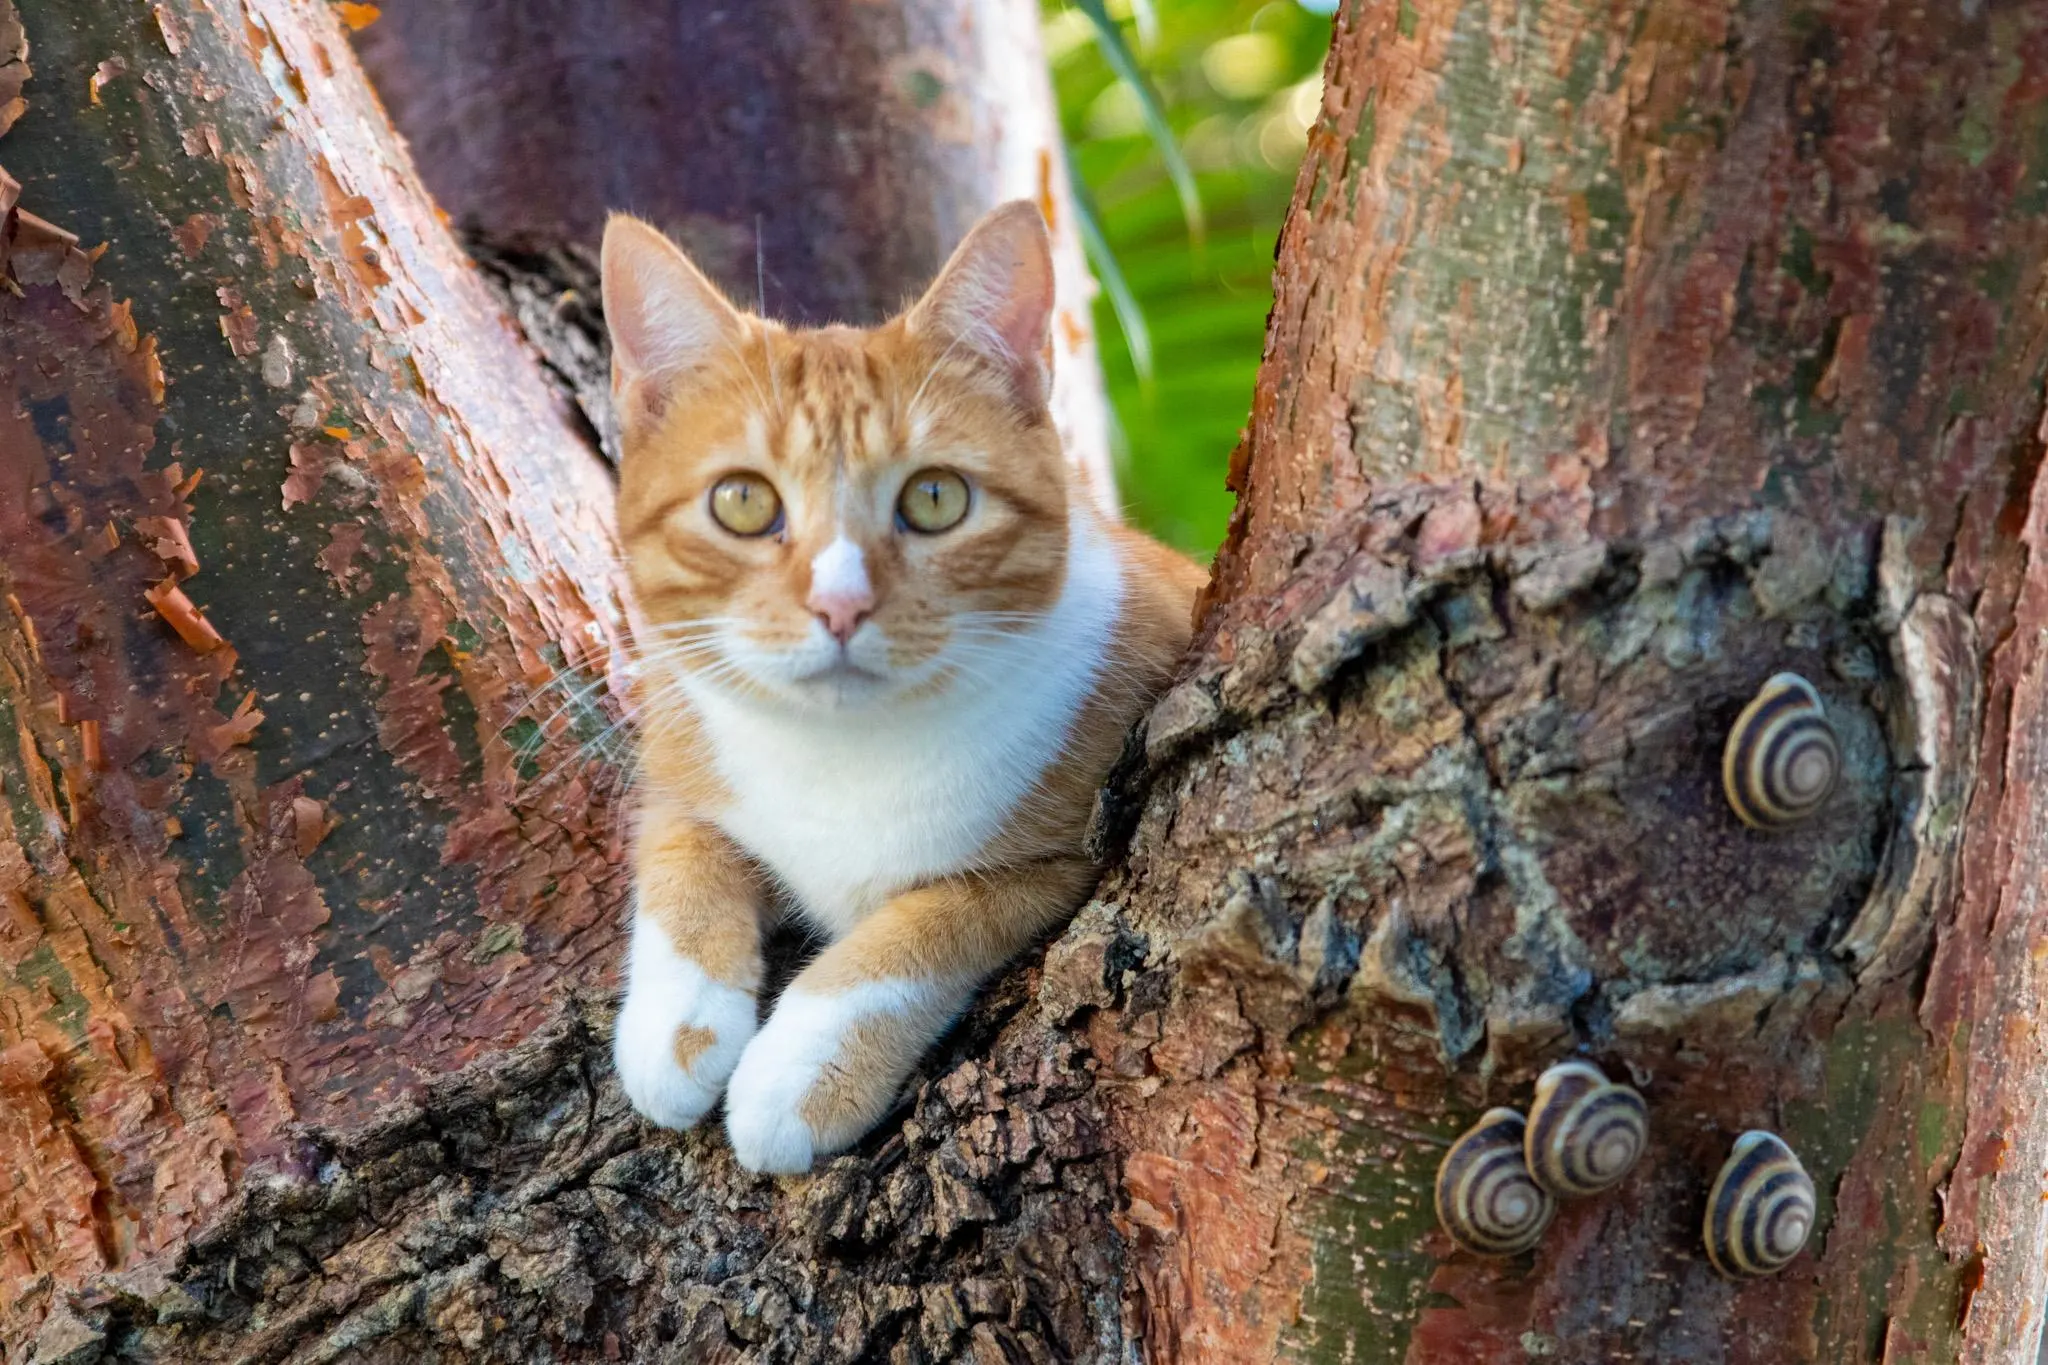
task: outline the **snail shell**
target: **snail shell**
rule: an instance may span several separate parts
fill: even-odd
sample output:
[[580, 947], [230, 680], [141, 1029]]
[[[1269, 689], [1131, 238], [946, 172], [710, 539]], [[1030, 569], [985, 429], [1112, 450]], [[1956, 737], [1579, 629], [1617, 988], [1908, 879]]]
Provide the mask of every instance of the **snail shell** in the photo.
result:
[[1631, 1087], [1610, 1082], [1598, 1067], [1583, 1061], [1568, 1061], [1548, 1068], [1537, 1081], [1525, 1137], [1525, 1161], [1532, 1176], [1552, 1194], [1562, 1197], [1587, 1196], [1608, 1188], [1622, 1180], [1641, 1157], [1648, 1140], [1648, 1109], [1641, 1095]]
[[1720, 1273], [1733, 1279], [1775, 1274], [1797, 1256], [1808, 1240], [1816, 1215], [1815, 1186], [1796, 1156], [1781, 1139], [1767, 1131], [1750, 1131], [1739, 1136], [1709, 1195], [1704, 1224], [1704, 1242], [1709, 1259]]
[[1840, 744], [1816, 689], [1798, 674], [1780, 673], [1770, 678], [1736, 720], [1724, 748], [1723, 777], [1725, 795], [1737, 816], [1747, 825], [1761, 829], [1781, 828], [1812, 815], [1833, 791], [1841, 771]]
[[1556, 1211], [1553, 1198], [1532, 1179], [1524, 1159], [1524, 1117], [1513, 1109], [1497, 1108], [1490, 1110], [1449, 1149], [1438, 1171], [1435, 1200], [1438, 1217], [1445, 1229], [1461, 1247], [1481, 1255], [1502, 1256], [1518, 1254], [1536, 1244]]

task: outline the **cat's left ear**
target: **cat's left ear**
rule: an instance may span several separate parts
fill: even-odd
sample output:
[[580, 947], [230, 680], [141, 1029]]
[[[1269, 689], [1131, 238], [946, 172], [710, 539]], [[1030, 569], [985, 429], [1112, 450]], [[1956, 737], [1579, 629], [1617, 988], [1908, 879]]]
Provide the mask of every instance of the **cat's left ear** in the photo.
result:
[[630, 216], [615, 214], [608, 221], [603, 241], [601, 267], [604, 314], [612, 344], [612, 392], [619, 411], [659, 405], [674, 384], [744, 337], [746, 320], [675, 244], [653, 226]]
[[1051, 367], [1050, 326], [1055, 300], [1055, 278], [1048, 231], [1038, 207], [1029, 200], [1015, 200], [993, 209], [975, 225], [906, 319], [909, 330], [965, 346], [995, 366], [1005, 376], [1020, 404], [1030, 410], [1042, 409], [1050, 395]]

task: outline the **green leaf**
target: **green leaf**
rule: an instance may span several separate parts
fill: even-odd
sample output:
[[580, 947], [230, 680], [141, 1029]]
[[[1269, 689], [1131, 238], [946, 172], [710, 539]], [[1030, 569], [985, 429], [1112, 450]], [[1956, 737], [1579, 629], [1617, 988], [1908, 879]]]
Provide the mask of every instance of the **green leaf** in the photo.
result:
[[1093, 23], [1096, 40], [1111, 68], [1137, 95], [1143, 120], [1177, 192], [1189, 234], [1198, 240], [1204, 236], [1203, 210], [1194, 175], [1185, 158], [1158, 94], [1123, 37], [1120, 25], [1108, 14], [1104, 0], [1076, 0], [1076, 7]]
[[1120, 265], [1104, 234], [1092, 197], [1079, 177], [1070, 175], [1077, 223], [1087, 257], [1110, 302], [1135, 372], [1143, 385], [1149, 386], [1153, 379], [1152, 350], [1148, 326], [1143, 311], [1124, 278]]
[[1159, 42], [1159, 21], [1156, 7], [1151, 0], [1131, 0], [1132, 15], [1138, 34], [1140, 48], [1149, 51]]

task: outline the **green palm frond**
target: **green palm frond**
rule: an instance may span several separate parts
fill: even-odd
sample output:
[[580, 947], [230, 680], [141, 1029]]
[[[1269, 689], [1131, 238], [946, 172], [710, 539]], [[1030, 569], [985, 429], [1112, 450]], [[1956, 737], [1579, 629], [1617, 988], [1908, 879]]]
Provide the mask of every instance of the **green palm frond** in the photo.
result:
[[1123, 275], [1119, 261], [1104, 235], [1092, 197], [1078, 176], [1071, 177], [1076, 219], [1088, 260], [1112, 307], [1131, 362], [1141, 384], [1149, 385], [1153, 376], [1151, 342], [1146, 318]]
[[[1120, 332], [1126, 344], [1101, 351], [1119, 455], [1119, 481], [1132, 522], [1196, 554], [1207, 553], [1221, 537], [1234, 501], [1223, 485], [1227, 462], [1248, 414], [1272, 297], [1272, 254], [1316, 101], [1314, 82], [1328, 45], [1330, 22], [1299, 0], [1182, 0], [1154, 6], [1143, 0], [1045, 0], [1048, 35], [1076, 195], [1076, 220], [1099, 282], [1098, 329]], [[1135, 28], [1143, 50], [1142, 67], [1119, 25]]]
[[1157, 9], [1151, 0], [1131, 0], [1133, 18], [1139, 38], [1140, 50], [1149, 51], [1159, 42], [1159, 23]]
[[1103, 0], [1075, 0], [1076, 7], [1093, 24], [1095, 38], [1107, 62], [1135, 94], [1147, 129], [1178, 194], [1189, 233], [1198, 239], [1203, 235], [1204, 216], [1198, 188], [1158, 94], [1124, 38], [1121, 27], [1108, 12]]

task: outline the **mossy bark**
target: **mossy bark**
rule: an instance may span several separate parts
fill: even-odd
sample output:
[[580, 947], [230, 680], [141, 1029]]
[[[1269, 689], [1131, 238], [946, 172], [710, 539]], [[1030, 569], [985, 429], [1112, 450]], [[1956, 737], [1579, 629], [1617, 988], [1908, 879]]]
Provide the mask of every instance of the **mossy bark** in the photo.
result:
[[[1151, 787], [1125, 865], [1102, 892], [1129, 967], [1088, 1031], [1115, 1137], [1148, 1348], [1165, 1358], [1391, 1361], [2032, 1361], [2040, 1345], [2048, 1133], [2042, 1048], [2041, 638], [2048, 588], [2035, 548], [2048, 519], [2040, 468], [2048, 201], [2048, 13], [2020, 3], [1933, 14], [1901, 3], [1400, 4], [1343, 7], [1317, 126], [1282, 243], [1267, 359], [1233, 475], [1242, 498], [1190, 674], [1150, 720]], [[1584, 1053], [1640, 1086], [1652, 1105], [1651, 1153], [1619, 1190], [1566, 1205], [1536, 1252], [1499, 1264], [1458, 1253], [1434, 1224], [1430, 1179], [1449, 1139], [1489, 1104], [1525, 1105], [1539, 1069]], [[1780, 669], [1812, 679], [1844, 740], [1844, 781], [1819, 818], [1774, 835], [1741, 826], [1719, 792], [1721, 744], [1738, 709]], [[1712, 1273], [1699, 1240], [1705, 1194], [1735, 1135], [1756, 1126], [1782, 1133], [1820, 1186], [1820, 1225], [1805, 1255], [1777, 1277], [1737, 1286]]]
[[[9, 962], [6, 1141], [57, 1197], [14, 1204], [71, 1259], [12, 1285], [40, 1361], [706, 1360], [2027, 1361], [2038, 1351], [2044, 1286], [2043, 925], [2048, 489], [2039, 479], [2048, 241], [2048, 13], [2014, 2], [1937, 15], [1889, 0], [1759, 9], [1701, 0], [1582, 5], [1346, 4], [1280, 264], [1268, 356], [1232, 476], [1243, 497], [1193, 657], [1105, 792], [1094, 837], [1116, 866], [1069, 931], [993, 989], [869, 1142], [810, 1177], [774, 1183], [737, 1172], [718, 1133], [652, 1134], [629, 1116], [603, 1056], [611, 927], [548, 928], [612, 892], [613, 845], [534, 818], [436, 842], [447, 924], [357, 996], [328, 961], [406, 923], [320, 877], [345, 830], [381, 817], [339, 788], [285, 789], [290, 699], [368, 675], [361, 745], [314, 758], [397, 770], [403, 797], [515, 810], [536, 786], [494, 660], [540, 654], [563, 600], [603, 600], [565, 549], [495, 520], [494, 482], [432, 473], [498, 399], [442, 399], [412, 462], [316, 463], [286, 515], [368, 521], [377, 559], [301, 533], [339, 572], [226, 574], [278, 521], [298, 393], [263, 384], [271, 331], [306, 316], [288, 346], [366, 412], [411, 412], [479, 377], [359, 363], [365, 338], [409, 326], [413, 357], [502, 326], [456, 282], [433, 310], [324, 271], [298, 311], [260, 306], [264, 240], [404, 280], [451, 253], [393, 175], [283, 238], [230, 151], [301, 211], [326, 203], [290, 98], [329, 98], [298, 44], [321, 16], [284, 0], [248, 6], [271, 31], [187, 17], [219, 62], [190, 106], [160, 93], [146, 27], [124, 48], [136, 134], [99, 129], [121, 80], [0, 144], [15, 175], [81, 222], [136, 320], [99, 301], [88, 418], [11, 419], [0, 455], [27, 449], [7, 541], [9, 703], [31, 736], [5, 773], [21, 863]], [[1582, 1052], [1636, 1081], [1654, 1106], [1651, 1154], [1618, 1191], [1568, 1206], [1535, 1253], [1500, 1264], [1458, 1254], [1435, 1227], [1428, 1186], [1446, 1141], [1490, 1102], [1522, 1103], [1543, 1064]], [[1764, 677], [1785, 668], [1813, 680], [1845, 740], [1844, 784], [1820, 819], [1768, 837], [1738, 825], [1716, 787], [1725, 728]], [[1785, 1274], [1738, 1287], [1713, 1276], [1697, 1240], [1705, 1188], [1737, 1131], [1783, 1133], [1820, 1184], [1820, 1230]], [[178, 543], [120, 500], [189, 527], [201, 568], [189, 589], [244, 660], [292, 674], [242, 741], [225, 675], [132, 606]], [[149, 214], [121, 192], [148, 120], [182, 115], [223, 190]], [[243, 862], [196, 857], [96, 793], [147, 779], [193, 812], [208, 790]], [[13, 349], [19, 317], [70, 328], [61, 251], [7, 308], [11, 383], [59, 382]], [[207, 278], [146, 241], [196, 235], [241, 231], [242, 279]], [[305, 1109], [229, 1164], [198, 1142], [280, 1095]], [[166, 887], [230, 917], [194, 950], [159, 929]], [[493, 900], [485, 889], [531, 865], [474, 850], [533, 845], [556, 881]], [[144, 480], [172, 442], [210, 473], [192, 498]], [[297, 647], [330, 609], [363, 643], [326, 666]], [[138, 1011], [195, 997], [206, 1049]], [[190, 404], [172, 431], [152, 406], [151, 354]], [[385, 635], [423, 581], [457, 605]], [[331, 1020], [291, 1011], [325, 969], [338, 981]], [[178, 862], [162, 877], [100, 872], [106, 853]], [[330, 909], [278, 928], [296, 910], [294, 858]], [[564, 463], [545, 419], [501, 438]], [[528, 1026], [529, 982], [570, 998]], [[110, 604], [97, 616], [35, 610], [34, 599]], [[153, 767], [125, 735], [170, 732]], [[140, 1204], [165, 1232], [122, 1233]], [[94, 905], [147, 909], [103, 928]]]

